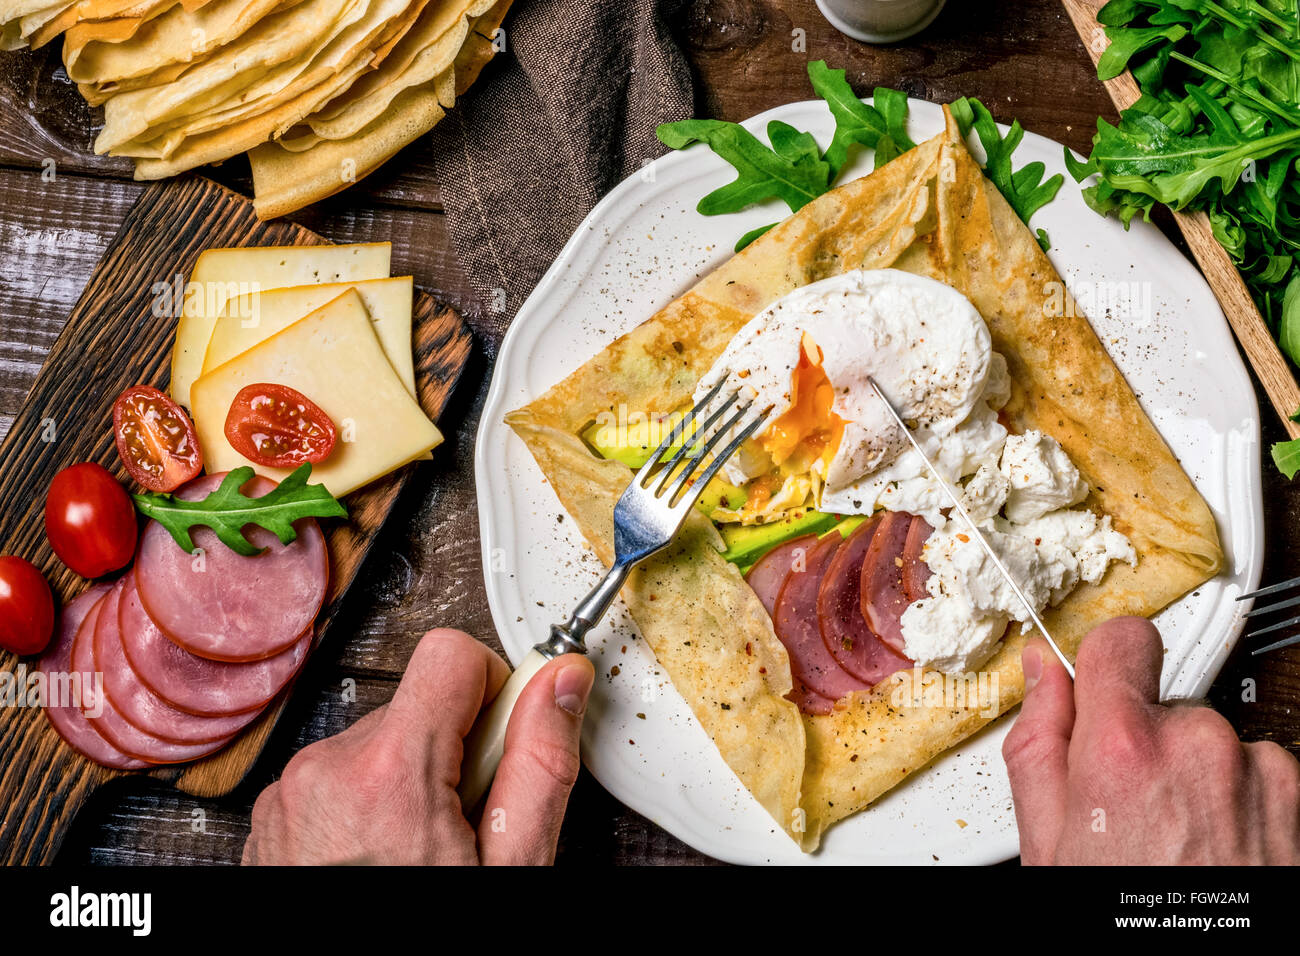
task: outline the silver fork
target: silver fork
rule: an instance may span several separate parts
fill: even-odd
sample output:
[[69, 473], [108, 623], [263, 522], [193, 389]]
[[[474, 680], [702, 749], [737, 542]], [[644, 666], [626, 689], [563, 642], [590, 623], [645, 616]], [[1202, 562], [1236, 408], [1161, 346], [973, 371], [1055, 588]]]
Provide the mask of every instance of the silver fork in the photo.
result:
[[[1300, 585], [1300, 577], [1288, 580], [1238, 596], [1237, 601], [1283, 594], [1285, 592]], [[1300, 596], [1296, 596], [1252, 608], [1245, 616], [1250, 618], [1294, 607], [1300, 606]], [[1295, 616], [1251, 632], [1245, 637], [1252, 637], [1281, 631], [1300, 624], [1300, 616]], [[1253, 656], [1300, 643], [1300, 632], [1291, 636], [1252, 651]]]
[[[486, 794], [503, 755], [505, 734], [511, 712], [528, 681], [550, 660], [565, 653], [586, 654], [585, 636], [608, 610], [633, 566], [669, 545], [702, 491], [723, 465], [763, 424], [772, 408], [759, 410], [745, 426], [739, 426], [753, 408], [753, 399], [740, 403], [741, 393], [733, 390], [694, 433], [703, 437], [703, 444], [688, 441], [687, 431], [721, 394], [725, 377], [678, 422], [635, 476], [617, 501], [614, 511], [615, 561], [598, 585], [583, 599], [565, 623], [551, 626], [549, 638], [533, 646], [465, 740], [461, 782], [458, 788], [466, 814], [474, 810]], [[679, 439], [682, 445], [665, 466], [661, 460]], [[719, 443], [738, 426], [740, 432], [718, 453]], [[736, 411], [719, 427], [713, 428], [733, 405]]]

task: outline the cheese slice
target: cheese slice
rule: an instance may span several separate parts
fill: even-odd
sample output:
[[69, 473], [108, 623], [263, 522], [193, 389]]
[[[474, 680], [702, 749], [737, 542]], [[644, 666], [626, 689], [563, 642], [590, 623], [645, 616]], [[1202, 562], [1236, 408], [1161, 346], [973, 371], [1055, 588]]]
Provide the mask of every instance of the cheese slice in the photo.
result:
[[245, 294], [227, 300], [216, 320], [201, 371], [208, 372], [289, 326], [352, 288], [359, 292], [383, 351], [408, 392], [416, 398], [411, 337], [412, 327], [413, 277], [398, 277], [343, 283], [297, 286]]
[[330, 457], [313, 467], [312, 481], [321, 483], [338, 498], [425, 454], [443, 441], [440, 433], [411, 396], [383, 353], [359, 292], [351, 288], [316, 311], [197, 379], [191, 388], [193, 418], [209, 474], [251, 464], [259, 474], [281, 481], [290, 471], [257, 465], [236, 452], [224, 437], [225, 420], [236, 394], [247, 385], [270, 382], [294, 388], [318, 405], [334, 421], [339, 439]]
[[180, 404], [190, 407], [190, 387], [201, 373], [204, 359], [215, 321], [227, 299], [240, 294], [281, 287], [383, 278], [390, 274], [391, 243], [232, 248], [207, 250], [199, 256], [185, 291], [182, 315], [179, 319], [172, 359], [170, 394]]

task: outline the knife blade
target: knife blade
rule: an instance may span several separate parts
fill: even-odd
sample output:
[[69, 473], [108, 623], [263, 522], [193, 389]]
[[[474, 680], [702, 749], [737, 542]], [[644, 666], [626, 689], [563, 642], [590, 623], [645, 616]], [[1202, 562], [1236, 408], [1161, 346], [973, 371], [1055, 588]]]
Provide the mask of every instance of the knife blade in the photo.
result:
[[950, 484], [938, 471], [892, 404], [872, 377], [868, 377], [868, 382], [916, 452], [920, 457], [935, 480], [943, 489], [950, 502], [1005, 580], [1025, 608], [1033, 624], [1046, 639], [1072, 679], [1075, 675], [1074, 667], [1045, 626], [1033, 605], [1027, 598], [981, 530], [968, 513]]

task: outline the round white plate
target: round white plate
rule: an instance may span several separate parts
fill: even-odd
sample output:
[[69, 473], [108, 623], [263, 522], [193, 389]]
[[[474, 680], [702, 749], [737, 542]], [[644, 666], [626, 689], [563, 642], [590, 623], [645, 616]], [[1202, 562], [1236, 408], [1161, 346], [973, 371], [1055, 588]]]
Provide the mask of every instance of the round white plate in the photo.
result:
[[[529, 402], [727, 259], [738, 236], [787, 213], [775, 202], [734, 215], [703, 217], [694, 210], [700, 197], [735, 178], [733, 169], [701, 146], [660, 158], [612, 190], [587, 217], [520, 311], [504, 339], [476, 440], [476, 475], [486, 588], [495, 624], [508, 653], [516, 662], [594, 586], [603, 571], [521, 441], [501, 421], [507, 412]], [[1241, 631], [1243, 607], [1232, 599], [1258, 585], [1262, 560], [1259, 414], [1254, 392], [1216, 300], [1201, 275], [1156, 228], [1139, 221], [1129, 230], [1088, 210], [1068, 173], [1056, 199], [1036, 214], [1032, 226], [1049, 231], [1054, 262], [1150, 415], [1215, 513], [1227, 555], [1226, 571], [1157, 617], [1168, 649], [1162, 683], [1167, 696], [1200, 696], [1207, 690]], [[999, 748], [1012, 719], [1001, 719], [910, 778], [869, 808], [830, 828], [818, 854], [803, 855], [743, 788], [641, 640], [620, 601], [588, 640], [598, 675], [583, 735], [584, 761], [595, 777], [618, 799], [705, 854], [739, 863], [990, 863], [1014, 857], [1019, 848], [1010, 792]], [[826, 105], [811, 100], [771, 110], [743, 124], [762, 139], [772, 118], [811, 132], [825, 149], [834, 130]], [[1051, 174], [1064, 171], [1062, 146], [1029, 132], [1014, 157], [1017, 166], [1039, 159]], [[910, 134], [917, 142], [943, 130], [937, 105], [911, 100]], [[870, 155], [859, 155], [844, 180], [870, 172]]]

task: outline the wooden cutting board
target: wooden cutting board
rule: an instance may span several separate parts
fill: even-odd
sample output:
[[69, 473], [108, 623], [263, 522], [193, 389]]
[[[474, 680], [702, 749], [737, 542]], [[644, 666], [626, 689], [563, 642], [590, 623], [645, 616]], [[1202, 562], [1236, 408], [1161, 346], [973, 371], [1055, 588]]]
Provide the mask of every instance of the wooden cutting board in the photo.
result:
[[[114, 445], [110, 407], [118, 394], [129, 385], [144, 383], [167, 388], [176, 317], [171, 307], [202, 250], [219, 247], [323, 244], [327, 240], [291, 222], [259, 222], [249, 200], [204, 178], [191, 177], [150, 187], [139, 199], [103, 256], [48, 357], [0, 450], [0, 553], [26, 557], [44, 571], [57, 599], [65, 604], [88, 585], [52, 554], [44, 533], [43, 510], [48, 483], [60, 469], [81, 461], [99, 462], [126, 482]], [[38, 707], [0, 706], [0, 864], [30, 864], [51, 862], [78, 809], [99, 786], [126, 773], [99, 767], [63, 744]], [[415, 463], [344, 498], [350, 518], [323, 522], [331, 557], [331, 587], [316, 623], [315, 648], [326, 634], [381, 527], [405, 485], [420, 471]], [[436, 421], [447, 403], [469, 356], [472, 336], [458, 314], [417, 289], [414, 306], [413, 338], [417, 392], [424, 411]], [[233, 743], [215, 755], [187, 765], [143, 771], [197, 797], [224, 795], [239, 783], [256, 760], [286, 703], [290, 687]], [[0, 675], [35, 663], [0, 650]]]

